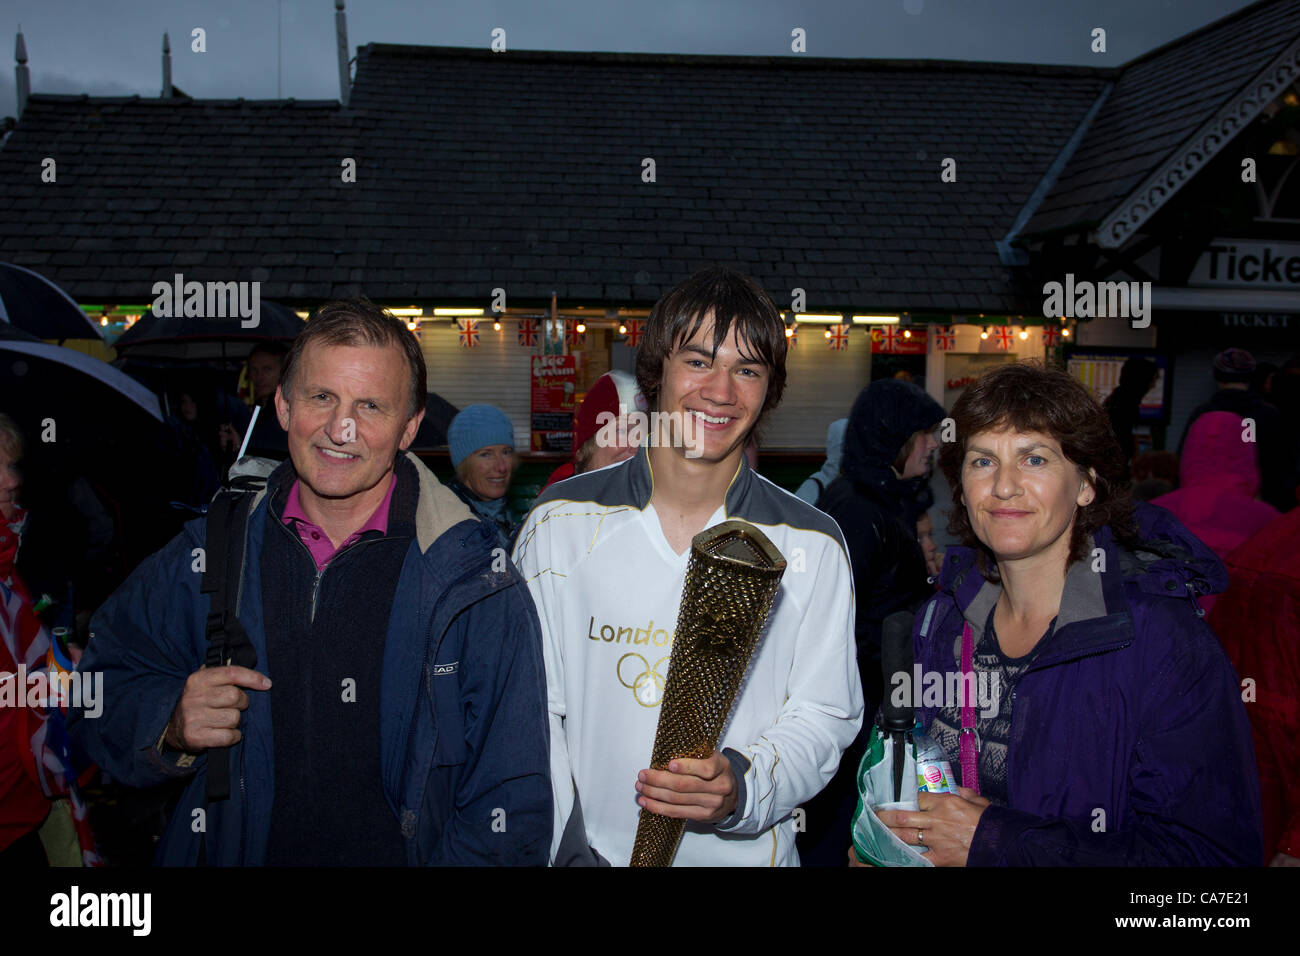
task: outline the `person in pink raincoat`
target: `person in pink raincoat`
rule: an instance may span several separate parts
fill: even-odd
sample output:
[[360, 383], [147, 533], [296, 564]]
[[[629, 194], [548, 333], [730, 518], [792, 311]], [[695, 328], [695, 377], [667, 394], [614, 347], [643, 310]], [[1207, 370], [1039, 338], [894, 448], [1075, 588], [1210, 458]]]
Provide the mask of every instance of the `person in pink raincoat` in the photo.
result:
[[[1179, 489], [1153, 499], [1151, 503], [1171, 511], [1194, 534], [1222, 558], [1279, 516], [1275, 507], [1256, 499], [1261, 482], [1251, 430], [1240, 416], [1229, 412], [1208, 412], [1197, 418], [1188, 431], [1181, 458]], [[1201, 605], [1207, 613], [1213, 608], [1215, 595], [1200, 597]]]

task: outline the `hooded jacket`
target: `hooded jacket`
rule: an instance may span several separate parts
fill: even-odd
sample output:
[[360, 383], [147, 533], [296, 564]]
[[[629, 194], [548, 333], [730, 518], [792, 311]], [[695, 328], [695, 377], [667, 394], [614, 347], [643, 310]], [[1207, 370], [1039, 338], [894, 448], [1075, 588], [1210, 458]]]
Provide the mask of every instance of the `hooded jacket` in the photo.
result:
[[[1259, 865], [1262, 861], [1260, 794], [1248, 721], [1235, 672], [1194, 602], [1199, 594], [1224, 590], [1228, 580], [1221, 561], [1166, 511], [1139, 503], [1137, 513], [1142, 548], [1132, 552], [1115, 541], [1109, 528], [1100, 528], [1089, 544], [1090, 558], [1069, 567], [1056, 628], [1015, 685], [1007, 759], [1007, 805], [985, 808], [969, 848], [968, 865], [1179, 866]], [[918, 617], [914, 638], [915, 661], [926, 673], [959, 674], [962, 622], [970, 623], [977, 642], [1001, 588], [979, 575], [973, 549], [955, 546], [947, 551], [938, 591]], [[921, 724], [930, 729], [939, 707], [918, 707]], [[955, 768], [960, 754], [947, 754]]]
[[795, 492], [796, 496], [810, 504], [818, 507], [826, 488], [839, 476], [845, 434], [848, 424], [848, 418], [834, 420], [828, 427], [826, 439], [826, 458], [823, 467], [803, 482]]
[[1241, 677], [1254, 680], [1255, 699], [1246, 706], [1252, 725], [1262, 793], [1266, 856], [1281, 852], [1300, 859], [1300, 653], [1300, 556], [1295, 547], [1300, 538], [1300, 508], [1280, 517], [1225, 558], [1231, 584], [1219, 600], [1209, 620]]
[[[1277, 517], [1280, 513], [1269, 504], [1255, 500], [1261, 485], [1254, 444], [1242, 440], [1243, 426], [1241, 417], [1228, 412], [1209, 412], [1202, 415], [1189, 427], [1180, 462], [1180, 488], [1156, 498], [1150, 503], [1168, 509], [1198, 538], [1222, 558]], [[1202, 597], [1202, 605], [1207, 612], [1212, 609], [1215, 597]]]
[[899, 479], [891, 467], [912, 433], [935, 426], [945, 416], [941, 406], [915, 385], [896, 380], [880, 380], [863, 389], [854, 404], [845, 436], [841, 474], [827, 489], [819, 506], [839, 524], [849, 549], [856, 597], [855, 634], [870, 720], [883, 685], [879, 660], [882, 623], [885, 617], [898, 610], [915, 610], [933, 592], [916, 532], [916, 520], [931, 502], [927, 477]]
[[1190, 415], [1178, 449], [1180, 457], [1184, 452], [1193, 427], [1203, 414], [1226, 411], [1240, 419], [1250, 418], [1255, 424], [1255, 441], [1249, 445], [1255, 451], [1260, 473], [1261, 497], [1280, 511], [1288, 511], [1297, 505], [1297, 489], [1294, 484], [1296, 464], [1296, 449], [1291, 444], [1280, 411], [1256, 391], [1220, 387], [1208, 401], [1194, 409]]
[[[509, 561], [504, 559], [495, 529], [477, 518], [408, 451], [418, 477], [415, 531], [401, 569], [389, 618], [382, 662], [379, 745], [383, 792], [401, 828], [409, 864], [545, 864], [550, 842], [552, 818], [547, 714], [540, 631], [530, 593]], [[188, 775], [190, 780], [167, 826], [156, 861], [165, 865], [192, 865], [198, 861], [200, 834], [194, 832], [195, 811], [205, 806], [206, 754], [193, 760], [157, 746], [190, 674], [204, 665], [208, 600], [193, 565], [204, 545], [205, 521], [191, 521], [171, 543], [144, 562], [91, 620], [91, 641], [79, 669], [104, 673], [103, 715], [93, 720], [73, 709], [71, 730], [104, 769], [128, 785], [141, 787]], [[265, 859], [274, 789], [270, 692], [247, 691], [251, 703], [241, 719], [242, 740], [231, 749], [231, 796], [206, 808], [206, 860], [214, 865], [259, 865]], [[270, 677], [262, 611], [260, 554], [268, 523], [269, 497], [263, 490], [254, 501], [248, 524], [238, 615], [258, 656], [258, 670]]]

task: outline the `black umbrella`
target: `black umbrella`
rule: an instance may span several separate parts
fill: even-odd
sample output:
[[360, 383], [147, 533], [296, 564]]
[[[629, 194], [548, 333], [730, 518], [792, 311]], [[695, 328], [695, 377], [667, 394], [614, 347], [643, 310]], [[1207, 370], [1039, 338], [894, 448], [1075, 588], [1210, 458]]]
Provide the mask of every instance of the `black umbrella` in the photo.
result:
[[[21, 407], [41, 418], [49, 417], [55, 408], [73, 410], [65, 418], [72, 424], [91, 416], [120, 411], [119, 405], [135, 407], [131, 415], [142, 414], [161, 424], [162, 414], [157, 397], [139, 382], [105, 362], [79, 351], [47, 343], [7, 323], [0, 322], [0, 397], [8, 407]], [[104, 408], [106, 400], [112, 407]]]
[[131, 360], [154, 359], [193, 361], [234, 358], [243, 359], [256, 343], [270, 341], [291, 342], [303, 328], [305, 322], [293, 311], [275, 302], [261, 301], [258, 313], [258, 324], [251, 328], [244, 328], [241, 316], [207, 318], [190, 316], [161, 317], [151, 312], [143, 317], [114, 342], [120, 356]]
[[36, 340], [0, 321], [0, 410], [12, 418], [26, 438], [25, 485], [31, 494], [42, 494], [55, 484], [85, 479], [108, 505], [117, 525], [128, 566], [162, 545], [178, 528], [166, 504], [175, 495], [172, 489], [191, 466], [179, 456], [173, 431], [163, 419], [156, 395], [111, 365], [80, 352]]
[[99, 328], [66, 292], [44, 277], [26, 268], [8, 263], [0, 263], [0, 318], [40, 339], [88, 339], [102, 341], [102, 335]]
[[0, 410], [12, 417], [26, 437], [28, 459], [38, 460], [53, 469], [77, 470], [110, 487], [147, 481], [147, 474], [158, 465], [157, 449], [166, 432], [158, 398], [138, 382], [107, 363], [80, 352], [25, 337], [6, 323], [0, 323]]
[[22, 330], [5, 321], [0, 321], [0, 340], [20, 341], [29, 342], [41, 342], [42, 340], [38, 337]]

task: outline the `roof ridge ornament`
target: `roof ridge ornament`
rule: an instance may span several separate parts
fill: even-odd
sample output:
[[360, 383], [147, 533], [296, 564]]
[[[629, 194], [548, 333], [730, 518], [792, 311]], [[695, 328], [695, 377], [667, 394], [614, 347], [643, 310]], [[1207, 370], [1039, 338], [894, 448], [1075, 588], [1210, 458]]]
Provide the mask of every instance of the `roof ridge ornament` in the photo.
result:
[[340, 90], [340, 100], [342, 107], [346, 109], [349, 104], [351, 83], [349, 49], [347, 35], [345, 0], [335, 0], [336, 16], [336, 35]]
[[1293, 83], [1300, 79], [1300, 34], [1237, 94], [1224, 104], [1111, 212], [1107, 215], [1090, 235], [1088, 240], [1103, 248], [1119, 248], [1240, 132]]
[[170, 99], [173, 95], [173, 89], [171, 71], [171, 52], [168, 32], [164, 32], [162, 47], [162, 83], [161, 98]]
[[17, 100], [17, 119], [21, 117], [30, 94], [30, 76], [27, 64], [28, 57], [25, 45], [25, 41], [20, 25], [16, 36], [15, 55], [16, 64], [15, 69], [15, 76]]

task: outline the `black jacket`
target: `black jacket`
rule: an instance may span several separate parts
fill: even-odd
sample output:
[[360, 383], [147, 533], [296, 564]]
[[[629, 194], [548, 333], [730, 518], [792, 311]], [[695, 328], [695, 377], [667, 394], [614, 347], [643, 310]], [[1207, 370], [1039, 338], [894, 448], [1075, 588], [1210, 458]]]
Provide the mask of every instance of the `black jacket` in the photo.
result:
[[855, 632], [868, 714], [879, 704], [883, 682], [880, 665], [881, 624], [886, 616], [898, 610], [915, 610], [933, 593], [916, 533], [916, 519], [933, 502], [926, 477], [901, 480], [891, 467], [911, 434], [934, 426], [944, 418], [943, 408], [916, 385], [895, 380], [880, 380], [865, 388], [855, 401], [845, 438], [841, 475], [826, 489], [820, 507], [839, 524], [848, 545], [853, 572], [856, 604]]

